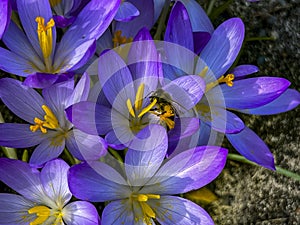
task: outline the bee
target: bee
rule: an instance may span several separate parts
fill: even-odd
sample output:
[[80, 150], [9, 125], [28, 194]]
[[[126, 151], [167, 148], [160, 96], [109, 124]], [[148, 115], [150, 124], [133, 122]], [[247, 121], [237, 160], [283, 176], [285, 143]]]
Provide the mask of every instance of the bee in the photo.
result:
[[164, 122], [166, 125], [168, 130], [170, 130], [174, 128], [175, 124], [175, 116], [178, 115], [176, 110], [174, 106], [173, 107], [173, 102], [171, 96], [163, 90], [162, 89], [158, 89], [149, 96], [150, 102], [156, 101], [155, 108], [152, 108], [149, 112], [159, 117], [161, 122]]

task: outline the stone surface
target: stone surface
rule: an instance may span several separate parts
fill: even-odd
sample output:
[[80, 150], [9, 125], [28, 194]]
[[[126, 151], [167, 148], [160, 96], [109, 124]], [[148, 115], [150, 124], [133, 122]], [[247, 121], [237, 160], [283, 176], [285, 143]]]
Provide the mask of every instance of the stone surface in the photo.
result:
[[[295, 225], [300, 224], [300, 182], [263, 168], [231, 161], [228, 161], [224, 171], [217, 180], [210, 184], [211, 189], [218, 195], [219, 199], [206, 208], [212, 216], [217, 225], [249, 224], [262, 225]], [[245, 0], [235, 0], [216, 22], [221, 23], [223, 19], [237, 16], [242, 18], [246, 27], [246, 38], [259, 37], [272, 37], [276, 40], [254, 41], [247, 41], [244, 46], [243, 52], [238, 64], [254, 64], [259, 66], [260, 71], [256, 76], [271, 76], [284, 77], [291, 81], [291, 87], [300, 91], [300, 77], [299, 73], [300, 51], [300, 25], [299, 21], [300, 9], [300, 1], [296, 0], [285, 1], [281, 0], [275, 0], [255, 2], [250, 3]], [[274, 155], [276, 165], [296, 173], [300, 174], [300, 116], [300, 107], [294, 110], [283, 114], [272, 116], [243, 116], [244, 121], [267, 143]], [[231, 153], [236, 153], [233, 149], [229, 149]]]

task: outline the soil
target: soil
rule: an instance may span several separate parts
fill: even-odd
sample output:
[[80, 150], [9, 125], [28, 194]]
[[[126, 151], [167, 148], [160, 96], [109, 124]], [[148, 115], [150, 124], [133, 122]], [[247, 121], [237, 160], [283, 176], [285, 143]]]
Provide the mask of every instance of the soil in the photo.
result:
[[[300, 225], [300, 182], [261, 167], [228, 161], [226, 167], [220, 176], [209, 186], [219, 198], [206, 208], [217, 225], [240, 225], [244, 224], [255, 225]], [[300, 51], [300, 0], [294, 0], [287, 1], [281, 0], [274, 0], [254, 2], [248, 2], [244, 0], [235, 0], [226, 11], [222, 13], [217, 22], [221, 23], [223, 18], [238, 17], [242, 18], [246, 27], [246, 38], [259, 37], [273, 37], [273, 40], [246, 41], [238, 64], [253, 64], [259, 66], [260, 70], [257, 76], [267, 76], [284, 77], [292, 83], [290, 87], [300, 91], [300, 77], [299, 73]], [[272, 116], [242, 116], [247, 125], [252, 129], [267, 143], [275, 158], [276, 165], [296, 173], [300, 174], [300, 107], [289, 112]], [[236, 153], [231, 147], [229, 152]], [[220, 5], [221, 1], [216, 2]]]

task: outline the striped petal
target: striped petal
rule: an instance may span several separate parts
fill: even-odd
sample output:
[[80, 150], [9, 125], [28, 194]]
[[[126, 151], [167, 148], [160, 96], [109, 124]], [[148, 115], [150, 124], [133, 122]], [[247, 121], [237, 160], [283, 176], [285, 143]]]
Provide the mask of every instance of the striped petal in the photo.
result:
[[238, 152], [249, 160], [254, 162], [262, 166], [275, 171], [274, 158], [268, 147], [264, 142], [264, 141], [259, 138], [250, 128], [246, 127], [240, 132], [235, 134], [226, 134], [227, 139], [229, 140], [232, 145]]

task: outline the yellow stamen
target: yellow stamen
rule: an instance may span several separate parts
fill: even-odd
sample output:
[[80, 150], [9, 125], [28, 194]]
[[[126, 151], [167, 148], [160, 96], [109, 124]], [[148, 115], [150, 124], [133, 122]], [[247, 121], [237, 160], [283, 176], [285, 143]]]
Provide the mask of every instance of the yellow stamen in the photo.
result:
[[125, 36], [121, 36], [122, 32], [121, 30], [117, 30], [114, 34], [114, 36], [112, 40], [114, 45], [114, 48], [120, 46], [120, 45], [132, 42], [133, 38], [126, 38]]
[[135, 116], [135, 114], [131, 103], [130, 99], [127, 99], [126, 104], [129, 112], [134, 118]]
[[203, 70], [199, 73], [199, 76], [204, 77], [205, 77], [208, 70], [208, 66], [205, 66]]
[[171, 119], [170, 118], [170, 117], [174, 117], [175, 115], [173, 109], [170, 105], [166, 105], [165, 107], [164, 105], [164, 110], [165, 112], [161, 114], [158, 114], [154, 112], [151, 113], [153, 113], [160, 117], [160, 120], [164, 121], [168, 127], [169, 129], [173, 129], [175, 126], [175, 122]]
[[138, 116], [140, 118], [141, 117], [151, 109], [152, 109], [157, 102], [157, 99], [154, 99], [151, 103], [140, 112]]
[[140, 204], [142, 208], [142, 210], [146, 216], [151, 218], [155, 218], [156, 215], [155, 214], [151, 207], [146, 203], [144, 202], [140, 202]]
[[136, 110], [140, 110], [142, 107], [143, 100], [144, 88], [145, 85], [142, 82], [138, 88], [136, 95], [135, 104], [135, 108]]
[[53, 43], [52, 42], [52, 28], [55, 24], [54, 20], [51, 18], [47, 23], [45, 27], [45, 19], [42, 17], [36, 17], [35, 21], [37, 22], [37, 31], [40, 47], [42, 51], [46, 69], [50, 71], [52, 62], [50, 58], [50, 56], [52, 52]]
[[53, 7], [61, 3], [62, 0], [49, 0], [51, 7]]
[[59, 127], [59, 125], [58, 121], [56, 117], [49, 107], [45, 105], [42, 105], [42, 108], [44, 111], [45, 112], [44, 121], [36, 117], [35, 116], [34, 121], [35, 125], [31, 125], [30, 128], [30, 129], [32, 132], [36, 132], [39, 128], [40, 129], [42, 133], [47, 133], [47, 129], [45, 128], [54, 129], [55, 129]]
[[50, 209], [48, 207], [44, 206], [36, 206], [34, 207], [29, 209], [28, 212], [30, 214], [36, 214], [37, 216], [37, 217], [34, 221], [30, 222], [30, 225], [38, 225], [42, 224], [47, 220], [50, 215]]
[[206, 92], [213, 88], [214, 87], [221, 83], [225, 83], [229, 86], [231, 87], [233, 86], [234, 74], [229, 74], [225, 76], [223, 75], [216, 81], [211, 82], [206, 85]]
[[219, 83], [225, 83], [229, 86], [231, 87], [233, 86], [233, 82], [232, 82], [234, 79], [234, 74], [230, 74], [226, 75], [225, 77], [223, 76], [221, 76], [218, 80]]
[[150, 199], [160, 199], [160, 195], [152, 194], [132, 194], [131, 198], [139, 202], [142, 209], [144, 219], [143, 217], [143, 219], [146, 223], [147, 224], [152, 224], [150, 218], [156, 218], [155, 212], [153, 210], [146, 202]]

